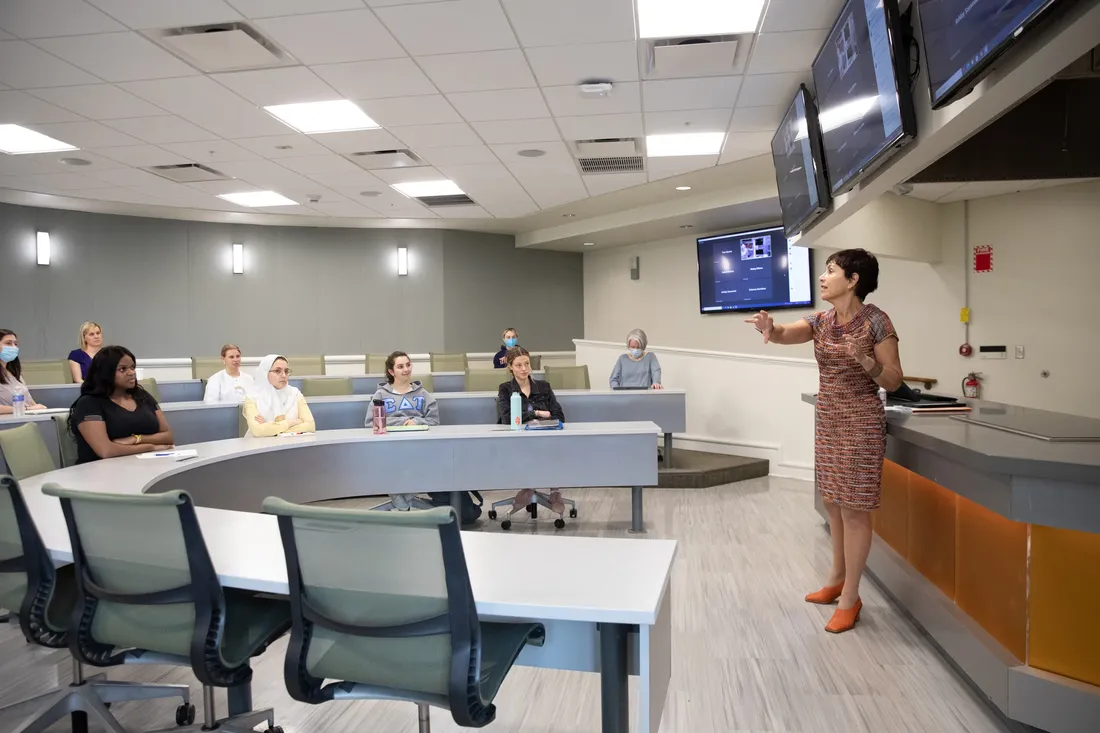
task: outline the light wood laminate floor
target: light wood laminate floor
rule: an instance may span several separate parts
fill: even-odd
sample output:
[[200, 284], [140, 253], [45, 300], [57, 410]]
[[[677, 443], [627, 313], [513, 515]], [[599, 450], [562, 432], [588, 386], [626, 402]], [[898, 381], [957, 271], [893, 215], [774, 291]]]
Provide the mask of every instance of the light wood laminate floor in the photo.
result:
[[[812, 505], [811, 483], [768, 477], [704, 490], [646, 490], [647, 535], [635, 539], [672, 538], [680, 541], [673, 581], [674, 672], [661, 730], [665, 733], [801, 732], [836, 733], [876, 732], [1002, 733], [1005, 729], [940, 657], [929, 642], [868, 580], [863, 588], [864, 612], [856, 631], [834, 637], [823, 631], [832, 609], [804, 603], [803, 594], [819, 586], [828, 568], [829, 539]], [[597, 675], [517, 668], [509, 675], [497, 699], [498, 717], [490, 731], [530, 733], [598, 733], [600, 727], [599, 682]], [[257, 707], [272, 706], [287, 733], [400, 733], [416, 730], [415, 709], [411, 704], [367, 701], [310, 706], [291, 701], [282, 684], [283, 642], [255, 662], [254, 701]], [[68, 654], [27, 646], [16, 627], [0, 627], [0, 707], [69, 679]], [[629, 537], [630, 493], [619, 488], [568, 492], [579, 504], [580, 517], [558, 532], [546, 514], [535, 521], [518, 520], [512, 531]], [[155, 701], [112, 706], [126, 729], [136, 731], [171, 726], [174, 702]], [[109, 670], [110, 678], [191, 683], [196, 704], [201, 706], [201, 689], [187, 670], [165, 667], [136, 666]], [[500, 558], [500, 573], [542, 573], [551, 582], [567, 581], [570, 571], [548, 558]], [[433, 731], [460, 731], [445, 712], [433, 710]], [[0, 716], [0, 731], [12, 730], [26, 705]], [[497, 524], [482, 520], [481, 531], [501, 531]], [[370, 506], [372, 499], [329, 503]], [[224, 695], [219, 691], [219, 708], [224, 715]]]

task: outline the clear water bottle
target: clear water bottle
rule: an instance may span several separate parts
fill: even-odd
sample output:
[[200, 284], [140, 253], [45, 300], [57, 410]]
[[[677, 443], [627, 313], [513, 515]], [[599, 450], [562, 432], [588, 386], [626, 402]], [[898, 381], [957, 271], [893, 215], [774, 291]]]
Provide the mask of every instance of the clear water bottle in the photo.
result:
[[372, 406], [372, 427], [374, 435], [385, 435], [387, 432], [385, 406], [383, 400], [374, 400]]
[[12, 388], [13, 396], [12, 400], [13, 416], [17, 417], [21, 417], [25, 415], [26, 403], [26, 397], [25, 390], [20, 383], [15, 383]]
[[510, 402], [510, 424], [512, 430], [520, 430], [522, 427], [522, 398], [518, 391], [511, 393]]
[[887, 405], [888, 396], [886, 390], [880, 386], [878, 390], [878, 395], [881, 402], [884, 410], [886, 409]]

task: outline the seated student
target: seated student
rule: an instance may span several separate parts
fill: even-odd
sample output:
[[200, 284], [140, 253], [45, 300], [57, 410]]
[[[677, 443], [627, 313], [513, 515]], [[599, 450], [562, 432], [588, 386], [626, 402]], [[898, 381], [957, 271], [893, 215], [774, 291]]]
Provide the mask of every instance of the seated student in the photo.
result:
[[[513, 393], [519, 393], [521, 397], [521, 414], [523, 423], [534, 419], [547, 420], [555, 419], [565, 422], [565, 417], [561, 406], [558, 402], [551, 386], [548, 382], [531, 378], [530, 354], [524, 347], [514, 347], [507, 353], [507, 364], [512, 374], [512, 379], [500, 385], [498, 392], [498, 424], [506, 425], [510, 424], [511, 397]], [[519, 491], [514, 499], [513, 508], [524, 508], [530, 501], [534, 490], [526, 489]], [[551, 495], [551, 510], [561, 516], [565, 509], [559, 490], [552, 490]]]
[[220, 353], [225, 368], [211, 376], [207, 382], [203, 402], [210, 404], [215, 403], [228, 403], [241, 404], [255, 383], [251, 375], [241, 373], [240, 369], [242, 355], [239, 347], [232, 343], [223, 345]]
[[[384, 405], [387, 427], [419, 425], [437, 426], [440, 424], [436, 399], [423, 386], [421, 382], [412, 380], [413, 367], [410, 357], [405, 352], [395, 351], [388, 356], [386, 362], [386, 382], [380, 383], [371, 401], [381, 400]], [[394, 510], [408, 511], [416, 492], [410, 493], [390, 494]], [[372, 416], [368, 413], [365, 425], [371, 428]]]
[[99, 350], [91, 361], [86, 378], [81, 385], [80, 396], [69, 410], [69, 426], [77, 445], [77, 465], [103, 459], [171, 449], [174, 441], [173, 434], [157, 402], [137, 381], [135, 356], [123, 346], [107, 346]]
[[627, 352], [620, 355], [614, 366], [609, 381], [611, 389], [624, 388], [642, 388], [659, 390], [663, 388], [661, 381], [662, 371], [656, 355], [646, 351], [648, 340], [645, 332], [640, 329], [634, 329], [628, 334], [626, 342]]
[[45, 409], [45, 405], [36, 403], [22, 378], [22, 369], [19, 357], [18, 337], [13, 331], [6, 329], [0, 329], [0, 415], [13, 414], [13, 400], [17, 386], [21, 389], [24, 396], [25, 409], [29, 411]]
[[72, 378], [74, 383], [79, 384], [86, 379], [91, 362], [102, 346], [102, 329], [97, 323], [89, 321], [82, 324], [80, 331], [80, 347], [71, 351], [67, 357]]
[[518, 344], [518, 332], [513, 328], [506, 328], [502, 334], [502, 348], [494, 355], [493, 362], [494, 368], [507, 368], [507, 354], [510, 349], [515, 348]]
[[297, 388], [289, 385], [291, 370], [287, 359], [281, 355], [269, 354], [262, 359], [255, 372], [252, 388], [243, 403], [243, 412], [248, 428], [248, 435], [256, 437], [271, 437], [287, 432], [300, 432], [311, 433], [316, 431], [314, 419], [303, 395]]

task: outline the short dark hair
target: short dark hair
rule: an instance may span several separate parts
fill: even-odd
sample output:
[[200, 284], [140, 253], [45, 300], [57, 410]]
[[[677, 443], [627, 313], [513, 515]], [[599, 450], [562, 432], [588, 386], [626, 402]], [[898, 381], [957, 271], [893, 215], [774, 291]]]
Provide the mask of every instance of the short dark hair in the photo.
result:
[[[13, 377], [15, 382], [20, 382], [22, 370], [19, 357], [6, 364], [6, 372], [0, 370], [0, 384], [6, 384], [7, 380], [6, 373]], [[0, 340], [10, 335], [18, 338], [14, 331], [7, 329], [0, 328]]]
[[393, 351], [387, 358], [385, 363], [386, 375], [385, 373], [386, 379], [389, 384], [393, 384], [395, 380], [392, 370], [394, 369], [397, 358], [403, 357], [410, 358], [407, 353], [400, 351]]
[[855, 287], [855, 295], [862, 301], [878, 288], [879, 266], [876, 256], [861, 248], [841, 250], [833, 253], [827, 260], [826, 265], [833, 263], [842, 269], [849, 280], [855, 275], [859, 275]]
[[506, 355], [506, 361], [509, 368], [516, 359], [522, 356], [530, 356], [530, 352], [522, 346], [516, 346], [509, 350]]

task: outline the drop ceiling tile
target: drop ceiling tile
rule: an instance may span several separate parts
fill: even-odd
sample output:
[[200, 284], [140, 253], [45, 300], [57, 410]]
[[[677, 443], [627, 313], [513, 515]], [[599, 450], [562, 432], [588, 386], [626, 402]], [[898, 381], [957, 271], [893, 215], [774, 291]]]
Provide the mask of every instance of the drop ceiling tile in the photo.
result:
[[128, 91], [214, 133], [226, 138], [255, 137], [269, 135], [287, 134], [290, 128], [208, 77], [199, 76], [163, 80], [134, 82], [121, 85]]
[[496, 121], [485, 121], [472, 123], [474, 128], [487, 144], [534, 143], [548, 141], [561, 141], [561, 135], [552, 118], [542, 118], [540, 119]]
[[813, 60], [828, 34], [828, 29], [773, 33], [762, 33], [758, 35], [746, 72], [750, 74], [766, 74], [804, 71], [810, 68]]
[[452, 165], [463, 165], [485, 163], [498, 163], [497, 158], [489, 148], [483, 145], [471, 145], [467, 146], [426, 148], [422, 151], [415, 151], [420, 157], [433, 166]]
[[733, 132], [766, 132], [775, 133], [787, 110], [787, 106], [771, 106], [769, 107], [740, 107], [734, 111], [729, 129]]
[[162, 114], [154, 117], [139, 117], [105, 121], [104, 124], [133, 136], [145, 142], [155, 144], [189, 142], [220, 139], [216, 135], [179, 117]]
[[760, 32], [767, 33], [806, 30], [829, 29], [840, 14], [845, 0], [814, 0], [810, 3], [806, 0], [770, 0]]
[[217, 23], [240, 20], [240, 14], [222, 0], [87, 0], [93, 5], [133, 29], [168, 28]]
[[744, 77], [736, 107], [775, 106], [788, 107], [792, 101], [800, 84], [810, 80], [810, 73], [808, 68], [802, 71], [774, 74], [763, 74]]
[[591, 196], [596, 196], [636, 186], [643, 185], [648, 182], [647, 174], [643, 171], [638, 172], [581, 176], [588, 191]]
[[90, 177], [75, 173], [51, 173], [28, 176], [27, 181], [57, 190], [106, 188], [112, 187], [111, 184], [100, 181]]
[[315, 209], [331, 217], [346, 218], [381, 218], [382, 215], [367, 207], [355, 202], [320, 202], [322, 203], [310, 204], [311, 208]]
[[453, 0], [446, 2], [394, 6], [378, 8], [375, 13], [412, 56], [477, 52], [519, 47], [517, 41], [497, 0]]
[[487, 203], [481, 202], [483, 207], [491, 213], [495, 218], [515, 218], [522, 217], [540, 210], [537, 204], [524, 192], [522, 197], [498, 200]]
[[563, 138], [567, 140], [588, 140], [608, 138], [634, 138], [643, 136], [644, 132], [642, 113], [629, 113], [627, 114], [579, 116], [573, 117], [557, 117], [556, 121]]
[[100, 148], [93, 152], [115, 161], [136, 167], [145, 167], [163, 165], [170, 165], [193, 162], [184, 156], [153, 145], [142, 145], [111, 148]]
[[622, 82], [638, 80], [638, 53], [634, 41], [532, 48], [526, 49], [526, 55], [541, 87], [575, 85], [587, 80], [596, 79]]
[[255, 159], [249, 160], [227, 161], [216, 166], [218, 170], [263, 189], [277, 191], [292, 199], [305, 201], [304, 196], [299, 196], [299, 192], [305, 192], [316, 187], [316, 183], [272, 161]]
[[297, 15], [345, 10], [357, 10], [363, 8], [362, 0], [227, 0], [233, 7], [247, 18], [262, 18]]
[[543, 88], [543, 93], [549, 106], [555, 117], [569, 116], [619, 114], [637, 112], [641, 111], [640, 83], [636, 82], [629, 82], [616, 85], [608, 97], [594, 99], [582, 97], [576, 86], [559, 86]]
[[290, 16], [257, 21], [258, 27], [302, 62], [308, 65], [403, 57], [407, 54], [369, 9], [340, 12]]
[[729, 126], [732, 109], [708, 109], [704, 110], [676, 111], [672, 112], [647, 112], [644, 116], [646, 135], [706, 132], [725, 132]]
[[233, 142], [268, 159], [300, 158], [306, 156], [324, 156], [330, 154], [329, 150], [308, 136], [300, 133], [293, 133], [285, 135], [267, 136], [252, 138], [235, 139]]
[[411, 58], [396, 58], [379, 60], [319, 65], [311, 67], [313, 71], [346, 98], [360, 100], [433, 94], [438, 93], [434, 85]]
[[359, 131], [329, 133], [312, 136], [314, 140], [332, 151], [339, 153], [348, 153], [370, 151], [399, 149], [403, 147], [398, 139], [391, 133], [381, 129]]
[[30, 88], [53, 87], [96, 83], [101, 81], [94, 76], [24, 41], [0, 41], [0, 81], [13, 88]]
[[418, 151], [423, 148], [480, 145], [482, 141], [468, 124], [462, 123], [437, 125], [417, 125], [391, 128], [390, 132], [402, 141], [405, 145], [397, 147], [408, 147]]
[[647, 81], [642, 83], [643, 108], [647, 112], [708, 109], [724, 107], [733, 108], [741, 82], [741, 77], [736, 76]]
[[466, 206], [450, 206], [436, 207], [432, 209], [439, 217], [447, 219], [472, 218], [493, 218], [487, 211], [480, 206], [464, 205]]
[[162, 180], [153, 174], [133, 168], [120, 168], [111, 170], [91, 171], [81, 174], [118, 187], [138, 187]]
[[[28, 39], [57, 36], [123, 31], [127, 28], [81, 0], [35, 0], [31, 2], [8, 0], [0, 3], [0, 26], [21, 38]], [[6, 34], [0, 33], [0, 38], [6, 38]]]
[[32, 129], [79, 148], [90, 148], [120, 146], [139, 144], [141, 141], [123, 133], [97, 122], [86, 121], [82, 122], [72, 122], [41, 124], [31, 125]]
[[81, 116], [21, 91], [0, 91], [0, 124], [20, 124], [43, 123], [83, 120]]
[[95, 84], [93, 85], [36, 89], [31, 92], [34, 96], [94, 120], [103, 120], [160, 115], [165, 114], [163, 110], [111, 84]]
[[278, 161], [282, 166], [301, 174], [311, 177], [318, 174], [344, 173], [362, 170], [350, 161], [325, 149], [327, 154], [323, 155], [313, 155], [300, 157], [282, 158]]
[[514, 89], [535, 87], [536, 83], [522, 51], [514, 49], [473, 53], [418, 57], [419, 64], [439, 90], [445, 93]]
[[372, 172], [377, 178], [390, 185], [414, 182], [420, 182], [446, 180], [446, 176], [433, 167], [429, 166], [401, 168], [377, 170]]
[[[118, 169], [126, 166], [121, 163], [86, 150], [40, 154], [12, 156], [8, 155], [0, 155], [0, 173], [18, 174], [23, 173], [79, 172], [85, 174], [100, 170]], [[62, 161], [76, 157], [88, 161], [88, 165], [75, 169]]]
[[510, 120], [548, 117], [550, 113], [538, 89], [507, 90], [457, 93], [447, 95], [449, 100], [467, 121]]
[[11, 40], [15, 39], [15, 37], [1, 30], [0, 31], [0, 40]]
[[178, 143], [168, 143], [161, 146], [165, 149], [186, 157], [198, 163], [211, 164], [232, 161], [252, 160], [258, 158], [257, 154], [231, 142], [224, 140]]
[[525, 171], [558, 171], [563, 173], [576, 170], [576, 165], [570, 152], [565, 143], [559, 141], [539, 143], [535, 146], [545, 152], [543, 156], [533, 158], [522, 156], [518, 153], [533, 146], [527, 143], [492, 145], [490, 147], [500, 160], [514, 173], [520, 170]]
[[262, 106], [335, 100], [341, 98], [339, 94], [309, 69], [302, 66], [212, 74], [211, 78], [227, 87], [255, 105]]
[[913, 184], [913, 189], [908, 195], [911, 197], [933, 202], [938, 201], [946, 195], [951, 193], [962, 187], [965, 184], [958, 182], [935, 182], [933, 183], [921, 183]]
[[107, 81], [120, 82], [197, 75], [198, 71], [137, 33], [125, 32], [46, 39], [35, 41], [35, 45]]
[[352, 164], [352, 170], [311, 175], [308, 177], [321, 185], [338, 190], [346, 190], [352, 188], [363, 190], [376, 190], [387, 185], [386, 183], [369, 172]]
[[122, 188], [109, 188], [72, 191], [70, 195], [77, 195], [82, 197], [105, 201], [164, 206], [169, 205], [168, 201], [157, 197], [140, 188]]
[[718, 163], [719, 155], [711, 156], [678, 156], [655, 158], [648, 158], [646, 162], [648, 177], [651, 182], [696, 170], [712, 167]]
[[232, 180], [199, 182], [186, 184], [188, 186], [196, 190], [216, 196], [227, 194], [259, 191], [264, 189], [243, 181], [234, 179]]
[[771, 140], [774, 135], [774, 131], [766, 132], [731, 132], [727, 134], [726, 140], [718, 164], [722, 164], [754, 157], [764, 154], [770, 154], [771, 148]]
[[631, 41], [635, 40], [634, 3], [630, 0], [555, 0], [551, 3], [544, 0], [503, 0], [504, 7], [521, 42], [524, 47], [551, 46], [612, 41]]
[[588, 198], [588, 194], [580, 175], [575, 172], [559, 172], [549, 173], [526, 170], [519, 171], [512, 169], [513, 173], [530, 196], [541, 208], [545, 209]]
[[359, 106], [375, 121], [380, 125], [386, 127], [422, 124], [440, 124], [462, 122], [462, 119], [443, 95], [426, 95], [422, 96], [400, 97], [359, 101]]

